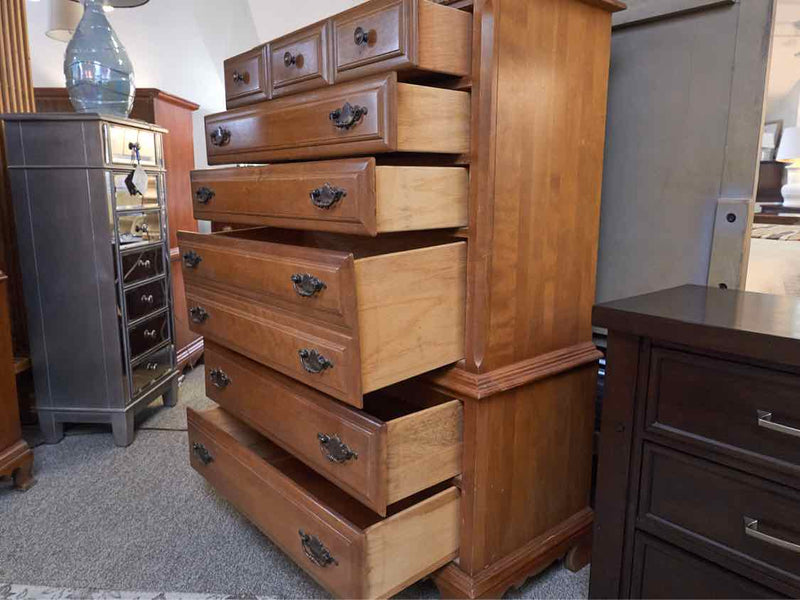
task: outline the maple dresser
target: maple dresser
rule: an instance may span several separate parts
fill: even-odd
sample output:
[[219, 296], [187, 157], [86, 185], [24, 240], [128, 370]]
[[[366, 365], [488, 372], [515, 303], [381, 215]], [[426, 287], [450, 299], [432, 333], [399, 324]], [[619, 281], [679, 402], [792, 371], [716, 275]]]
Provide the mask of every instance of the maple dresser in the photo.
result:
[[205, 117], [210, 165], [251, 165], [192, 172], [194, 217], [237, 226], [213, 234], [179, 233], [188, 314], [195, 332], [206, 339], [206, 391], [220, 408], [189, 414], [190, 457], [193, 467], [325, 588], [340, 597], [384, 597], [432, 573], [443, 596], [496, 597], [564, 555], [573, 570], [588, 563], [593, 519], [589, 504], [597, 353], [591, 338], [612, 12], [624, 6], [614, 0], [483, 0], [434, 3], [428, 0], [373, 0], [225, 61], [228, 111]]

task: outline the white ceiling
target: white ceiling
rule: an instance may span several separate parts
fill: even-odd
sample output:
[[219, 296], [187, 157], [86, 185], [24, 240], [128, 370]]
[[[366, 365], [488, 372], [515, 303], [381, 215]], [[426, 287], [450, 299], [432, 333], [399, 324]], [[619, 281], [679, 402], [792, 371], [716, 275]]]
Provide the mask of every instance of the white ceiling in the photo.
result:
[[769, 81], [767, 92], [769, 101], [780, 99], [790, 92], [795, 85], [800, 81], [800, 56], [796, 56], [800, 51], [800, 0], [778, 0]]

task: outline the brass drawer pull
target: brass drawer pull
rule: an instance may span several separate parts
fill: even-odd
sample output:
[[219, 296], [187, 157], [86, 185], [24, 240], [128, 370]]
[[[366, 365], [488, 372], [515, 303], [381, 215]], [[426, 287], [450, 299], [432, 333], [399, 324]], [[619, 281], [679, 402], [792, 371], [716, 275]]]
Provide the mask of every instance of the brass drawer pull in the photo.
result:
[[199, 306], [196, 306], [189, 309], [191, 320], [195, 323], [200, 324], [206, 321], [210, 316], [208, 312], [203, 308]]
[[140, 298], [140, 302], [147, 304], [152, 305], [154, 301], [154, 297], [153, 294], [143, 294]]
[[757, 410], [757, 419], [759, 427], [762, 427], [774, 431], [795, 437], [800, 437], [800, 429], [795, 428], [772, 421], [772, 411]]
[[318, 208], [326, 209], [330, 208], [343, 198], [347, 196], [346, 190], [333, 186], [326, 182], [323, 186], [315, 189], [310, 192], [311, 203]]
[[194, 251], [189, 251], [183, 255], [184, 265], [188, 268], [196, 268], [202, 260], [202, 257]]
[[364, 116], [368, 114], [368, 108], [357, 105], [353, 106], [348, 102], [345, 102], [341, 109], [336, 109], [330, 112], [329, 118], [337, 128], [348, 130], [354, 127]]
[[303, 530], [299, 530], [299, 534], [304, 553], [309, 560], [315, 564], [323, 568], [332, 565], [338, 566], [338, 561], [332, 556], [330, 552], [316, 536], [307, 534]]
[[329, 368], [333, 368], [333, 363], [318, 352], [317, 350], [302, 349], [298, 352], [301, 364], [307, 372], [316, 374], [320, 373]]
[[330, 435], [318, 433], [317, 437], [324, 455], [331, 462], [340, 464], [345, 463], [350, 460], [359, 458], [357, 452], [352, 450], [340, 439], [338, 435]]
[[227, 129], [223, 128], [222, 126], [218, 126], [210, 135], [210, 138], [213, 145], [221, 147], [229, 142], [231, 137], [231, 132]]
[[203, 444], [195, 442], [192, 446], [192, 451], [202, 463], [206, 466], [211, 463], [214, 459], [207, 449]]
[[201, 187], [196, 190], [195, 195], [199, 204], [208, 204], [215, 195], [215, 191], [207, 187]]
[[299, 69], [303, 67], [304, 59], [302, 54], [294, 55], [288, 51], [284, 53], [283, 60], [284, 64], [286, 68], [290, 68], [291, 66], [295, 66]]
[[325, 283], [313, 275], [306, 273], [295, 273], [291, 275], [291, 279], [295, 292], [302, 297], [311, 297], [325, 289], [327, 287]]
[[355, 29], [354, 34], [354, 41], [355, 45], [360, 46], [366, 46], [370, 43], [371, 31], [365, 30], [360, 26]]
[[217, 368], [210, 370], [209, 377], [215, 387], [222, 389], [226, 387], [232, 383], [231, 379], [222, 369]]
[[249, 73], [247, 72], [242, 73], [237, 70], [235, 70], [232, 75], [232, 80], [234, 84], [241, 84], [249, 82]]
[[758, 530], [759, 525], [758, 520], [743, 516], [744, 522], [745, 534], [748, 536], [768, 544], [800, 554], [800, 544], [790, 542], [764, 533]]

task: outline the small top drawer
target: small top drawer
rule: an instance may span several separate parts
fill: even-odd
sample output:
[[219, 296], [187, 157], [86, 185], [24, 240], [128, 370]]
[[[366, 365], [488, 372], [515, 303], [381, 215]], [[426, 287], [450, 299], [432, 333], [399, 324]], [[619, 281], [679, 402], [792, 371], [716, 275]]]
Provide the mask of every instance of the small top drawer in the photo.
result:
[[108, 124], [106, 130], [107, 162], [114, 164], [133, 165], [140, 164], [144, 166], [160, 167], [162, 164], [160, 146], [160, 135], [153, 131], [112, 124]]
[[407, 56], [409, 50], [406, 32], [409, 28], [413, 3], [403, 0], [391, 0], [390, 2], [370, 3], [360, 10], [343, 14], [333, 19], [336, 41], [336, 65], [337, 73], [343, 73], [379, 61], [387, 61], [393, 58]]
[[224, 69], [227, 109], [268, 99], [268, 81], [266, 65], [267, 46], [261, 46], [252, 50], [228, 59], [224, 63]]
[[290, 35], [271, 42], [269, 46], [269, 57], [272, 96], [275, 97], [329, 84], [332, 80], [327, 52], [328, 26], [326, 22], [299, 31]]

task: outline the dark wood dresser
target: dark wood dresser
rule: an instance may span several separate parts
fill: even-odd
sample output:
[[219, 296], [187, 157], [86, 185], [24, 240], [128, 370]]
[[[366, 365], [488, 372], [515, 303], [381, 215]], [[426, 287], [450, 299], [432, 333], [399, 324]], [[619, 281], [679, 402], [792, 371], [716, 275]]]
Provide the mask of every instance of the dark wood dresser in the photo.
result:
[[737, 598], [800, 596], [800, 299], [696, 286], [685, 286], [596, 306], [593, 324], [609, 329], [606, 394], [603, 410], [598, 473], [594, 550], [590, 597]]

